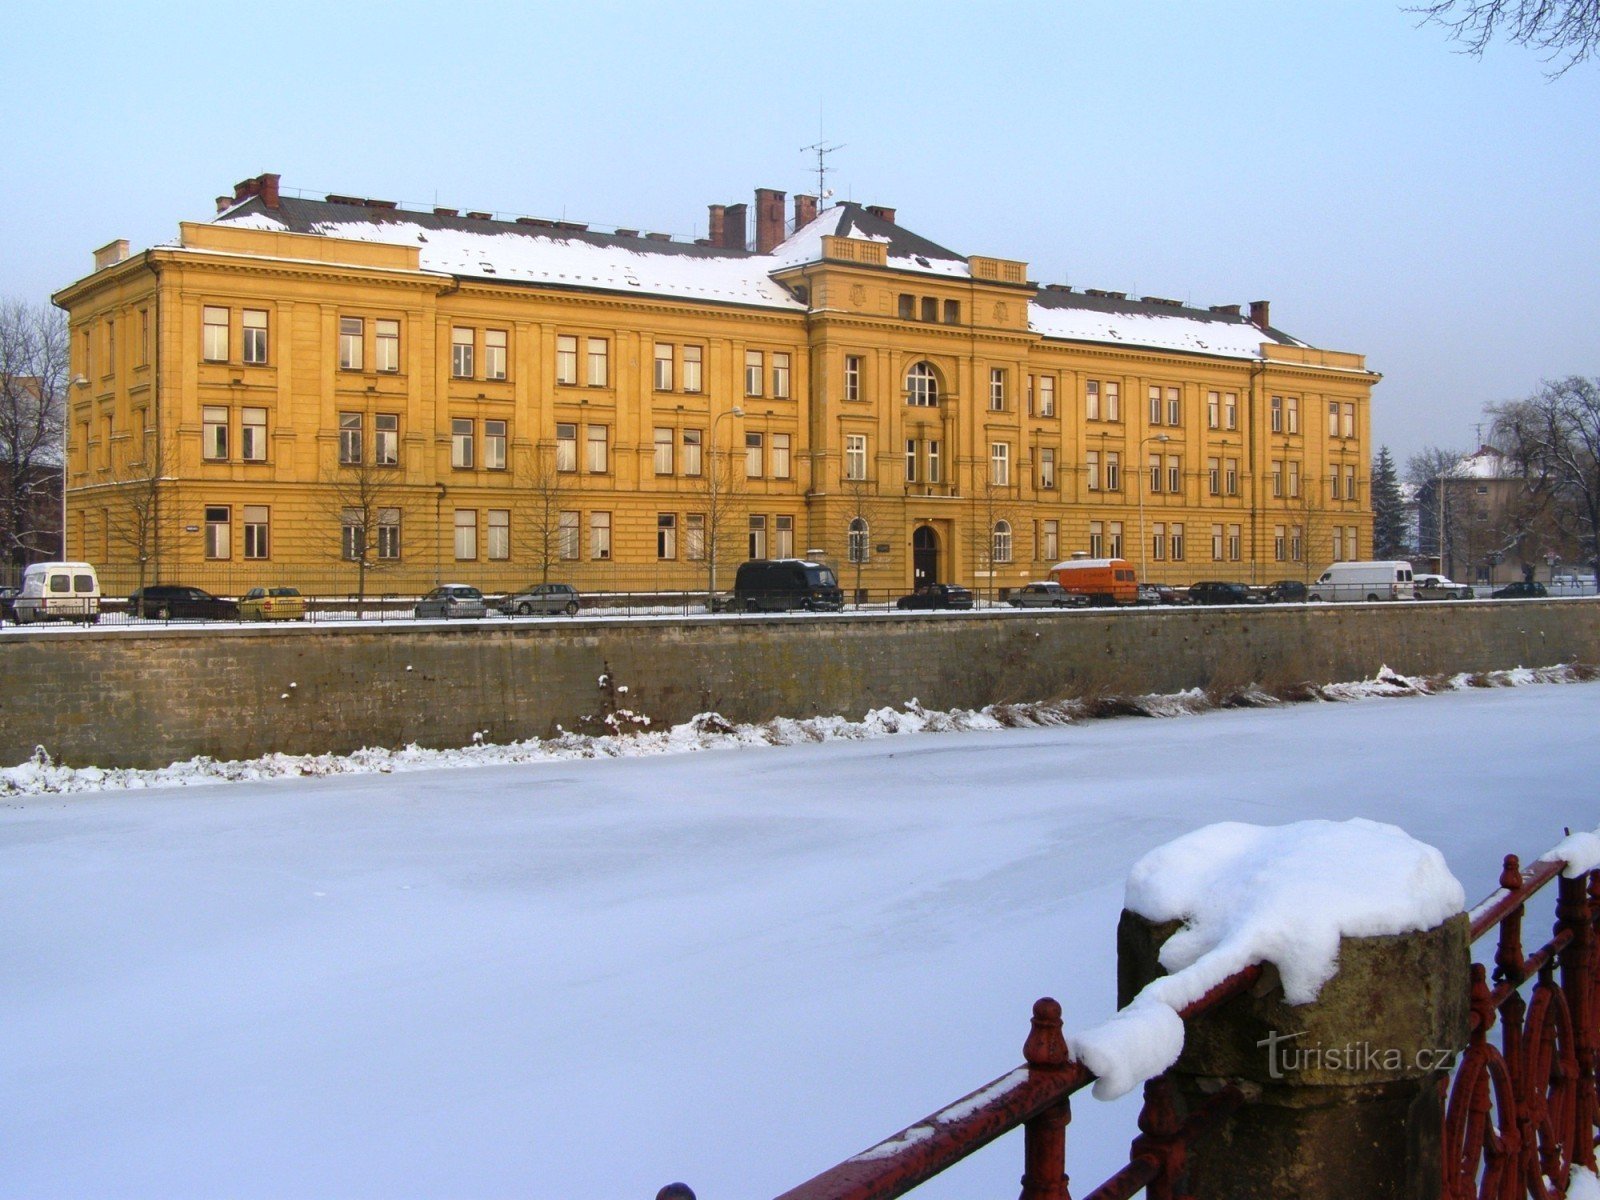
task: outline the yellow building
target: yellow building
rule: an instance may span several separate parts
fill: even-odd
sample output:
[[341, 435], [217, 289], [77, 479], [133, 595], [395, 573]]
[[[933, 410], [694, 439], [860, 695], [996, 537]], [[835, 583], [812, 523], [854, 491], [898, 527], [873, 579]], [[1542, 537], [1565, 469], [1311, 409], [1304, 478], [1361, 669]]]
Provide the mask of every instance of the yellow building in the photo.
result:
[[819, 555], [838, 566], [844, 586], [896, 594], [929, 577], [995, 590], [1023, 584], [1072, 554], [1128, 557], [1153, 581], [1302, 579], [1369, 550], [1370, 373], [1359, 355], [1313, 348], [1271, 327], [1266, 303], [1199, 309], [1168, 300], [1029, 282], [1026, 263], [952, 252], [899, 226], [894, 210], [845, 203], [819, 212], [815, 198], [757, 190], [754, 249], [746, 249], [746, 206], [711, 206], [709, 238], [692, 244], [636, 231], [441, 209], [421, 213], [359, 197], [291, 198], [267, 174], [239, 185], [211, 223], [183, 223], [176, 241], [130, 255], [125, 241], [96, 252], [94, 272], [54, 297], [70, 316], [73, 379], [68, 411], [67, 556], [100, 563], [111, 594], [142, 580], [192, 583], [228, 595], [265, 583], [294, 583], [313, 593], [415, 593], [442, 579], [501, 591], [548, 577], [591, 591], [703, 590], [745, 557]]

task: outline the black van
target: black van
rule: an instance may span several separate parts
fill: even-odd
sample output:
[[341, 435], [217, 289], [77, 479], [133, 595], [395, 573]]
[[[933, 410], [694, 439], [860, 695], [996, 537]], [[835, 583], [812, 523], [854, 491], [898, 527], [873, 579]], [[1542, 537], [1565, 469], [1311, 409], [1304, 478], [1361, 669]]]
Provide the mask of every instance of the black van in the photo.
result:
[[736, 611], [785, 611], [798, 609], [835, 612], [842, 610], [843, 595], [834, 570], [827, 565], [799, 559], [749, 560], [737, 569], [733, 606]]

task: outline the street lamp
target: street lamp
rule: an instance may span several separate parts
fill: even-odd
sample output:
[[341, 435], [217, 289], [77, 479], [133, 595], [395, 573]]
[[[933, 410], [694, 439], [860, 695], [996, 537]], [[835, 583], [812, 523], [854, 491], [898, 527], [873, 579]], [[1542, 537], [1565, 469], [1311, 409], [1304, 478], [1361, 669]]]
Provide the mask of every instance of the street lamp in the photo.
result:
[[744, 417], [744, 410], [737, 405], [713, 418], [709, 433], [709, 461], [707, 465], [709, 544], [707, 548], [708, 568], [708, 589], [707, 604], [708, 612], [715, 612], [715, 607], [719, 525], [718, 501], [721, 484], [717, 476], [716, 452], [718, 424], [727, 416]]
[[[1141, 479], [1139, 493], [1140, 559], [1140, 581], [1144, 583], [1146, 575], [1146, 559], [1148, 551], [1145, 518], [1145, 494], [1148, 489], [1148, 484], [1145, 475], [1149, 464], [1140, 464]], [[1152, 442], [1165, 443], [1171, 440], [1170, 435], [1162, 432], [1144, 437], [1139, 444], [1141, 459], [1146, 445]]]

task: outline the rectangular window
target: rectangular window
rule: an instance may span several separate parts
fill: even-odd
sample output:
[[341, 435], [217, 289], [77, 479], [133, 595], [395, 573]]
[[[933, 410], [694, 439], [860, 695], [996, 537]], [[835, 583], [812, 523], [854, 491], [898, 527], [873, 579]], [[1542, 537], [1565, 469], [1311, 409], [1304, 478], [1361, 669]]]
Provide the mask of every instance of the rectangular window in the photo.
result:
[[267, 458], [267, 409], [257, 407], [247, 407], [242, 410], [241, 427], [241, 457], [245, 462], [265, 462]]
[[1085, 413], [1087, 419], [1094, 420], [1100, 419], [1101, 411], [1100, 385], [1097, 380], [1086, 380]]
[[705, 556], [705, 515], [700, 513], [689, 513], [684, 516], [685, 557], [693, 562], [703, 560]]
[[1348, 439], [1355, 437], [1355, 407], [1353, 403], [1344, 403], [1342, 410], [1342, 423], [1341, 436]]
[[746, 447], [745, 464], [745, 477], [750, 478], [759, 478], [763, 475], [764, 439], [762, 433], [746, 433], [745, 438]]
[[941, 453], [940, 442], [936, 439], [927, 441], [927, 483], [932, 484], [937, 484], [941, 482]]
[[339, 365], [341, 369], [358, 371], [363, 369], [364, 361], [364, 323], [362, 318], [343, 317], [339, 318]]
[[905, 478], [907, 483], [915, 483], [917, 479], [918, 442], [914, 439], [907, 439], [905, 443]]
[[1182, 412], [1181, 391], [1177, 388], [1168, 388], [1166, 393], [1167, 399], [1167, 424], [1174, 427], [1182, 425]]
[[375, 415], [375, 446], [374, 463], [383, 466], [398, 466], [398, 414], [380, 414]]
[[366, 538], [359, 511], [347, 508], [341, 511], [341, 557], [348, 561], [355, 561], [363, 557], [366, 551]]
[[848, 355], [844, 359], [844, 399], [848, 401], [858, 401], [862, 399], [861, 381], [862, 365], [862, 356]]
[[989, 405], [990, 411], [1004, 411], [1006, 403], [1006, 371], [1002, 368], [991, 368], [989, 375]]
[[1055, 468], [1055, 450], [1051, 448], [1041, 448], [1039, 463], [1039, 487], [1043, 490], [1052, 490], [1056, 487]]
[[1044, 520], [1042, 524], [1042, 533], [1040, 551], [1040, 560], [1047, 562], [1055, 562], [1059, 557], [1059, 522], [1055, 520]]
[[943, 301], [943, 319], [945, 324], [960, 324], [960, 302], [955, 300], [947, 299]]
[[472, 328], [454, 327], [452, 331], [452, 376], [456, 378], [469, 379], [474, 376], [475, 366], [474, 362], [475, 332]]
[[1158, 522], [1153, 524], [1150, 548], [1150, 557], [1156, 561], [1164, 561], [1166, 545], [1166, 528], [1165, 523]]
[[1228, 556], [1230, 561], [1241, 561], [1242, 550], [1241, 525], [1233, 524], [1228, 526]]
[[1355, 465], [1347, 465], [1345, 468], [1345, 491], [1346, 499], [1352, 501], [1356, 500]]
[[1284, 423], [1283, 397], [1275, 395], [1270, 397], [1270, 428], [1273, 433], [1283, 433]]
[[1041, 417], [1054, 417], [1056, 413], [1055, 390], [1055, 380], [1053, 376], [1040, 376], [1037, 382], [1038, 390], [1038, 412]]
[[1340, 527], [1333, 527], [1332, 532], [1332, 552], [1331, 557], [1333, 561], [1342, 561], [1343, 557], [1343, 548], [1342, 531]]
[[1086, 488], [1091, 491], [1100, 490], [1100, 453], [1096, 451], [1088, 451], [1085, 456], [1085, 468]]
[[672, 344], [656, 343], [654, 349], [654, 390], [664, 392], [673, 390], [674, 362], [674, 348]]
[[608, 426], [586, 426], [587, 461], [586, 466], [588, 472], [602, 474], [609, 471], [609, 458], [608, 449], [609, 435]]
[[761, 351], [747, 351], [745, 355], [745, 369], [744, 392], [747, 397], [760, 397], [762, 393], [764, 364], [764, 357]]
[[657, 519], [657, 560], [671, 560], [677, 558], [677, 539], [676, 516], [671, 513], [661, 513]]
[[1120, 407], [1120, 383], [1107, 381], [1104, 386], [1104, 404], [1105, 420], [1115, 422], [1121, 420]]
[[226, 506], [207, 506], [204, 511], [205, 525], [205, 557], [213, 561], [231, 558], [231, 544], [230, 509]]
[[492, 560], [506, 560], [510, 558], [510, 510], [490, 509], [487, 514], [487, 557]]
[[1115, 558], [1123, 557], [1123, 527], [1121, 522], [1109, 522], [1107, 526], [1107, 546], [1108, 556]]
[[1182, 462], [1180, 456], [1168, 456], [1166, 461], [1167, 477], [1167, 491], [1171, 494], [1179, 494], [1182, 490]]
[[1289, 498], [1300, 498], [1300, 474], [1301, 464], [1295, 460], [1290, 460], [1287, 465], [1288, 472], [1287, 483], [1287, 490]]
[[484, 420], [484, 449], [483, 464], [486, 469], [495, 470], [505, 470], [507, 465], [507, 423], [503, 420]]
[[228, 459], [228, 436], [229, 410], [225, 407], [202, 407], [202, 446], [203, 458], [209, 461], [221, 461]]
[[149, 331], [150, 325], [148, 309], [139, 309], [140, 330], [137, 366], [147, 366], [149, 362]]
[[399, 560], [401, 556], [401, 510], [397, 508], [380, 508], [377, 513], [378, 523], [377, 532], [378, 536], [377, 557], [381, 560]]
[[791, 474], [791, 435], [775, 433], [771, 438], [770, 458], [771, 462], [772, 476], [777, 479], [788, 479]]
[[702, 431], [697, 429], [685, 429], [682, 433], [682, 457], [683, 473], [687, 476], [698, 477], [702, 472]]
[[1222, 525], [1213, 525], [1211, 529], [1212, 547], [1212, 561], [1224, 561], [1225, 553], [1224, 530]]
[[901, 319], [910, 320], [915, 318], [915, 297], [909, 294], [899, 294], [897, 304], [898, 315]]
[[561, 335], [556, 338], [556, 384], [561, 385], [576, 385], [578, 381], [577, 348], [578, 340], [575, 336]]
[[1163, 419], [1163, 412], [1162, 389], [1158, 386], [1152, 386], [1148, 388], [1149, 411], [1149, 424], [1153, 426], [1162, 424]]
[[265, 365], [268, 361], [268, 313], [264, 310], [243, 309], [242, 314], [243, 362], [252, 365]]
[[244, 505], [242, 509], [242, 517], [244, 544], [244, 558], [260, 560], [269, 558], [269, 507], [260, 505]]
[[1230, 392], [1224, 394], [1224, 429], [1229, 430], [1236, 430], [1238, 426], [1238, 407], [1237, 394]]
[[475, 560], [477, 556], [477, 511], [472, 509], [457, 509], [454, 513], [454, 556], [457, 561], [466, 561]]
[[995, 486], [1009, 486], [1010, 480], [1010, 444], [1003, 442], [993, 442], [991, 446], [991, 472], [990, 483]]
[[1340, 475], [1336, 466], [1330, 473], [1330, 499], [1335, 500], [1342, 499], [1340, 484]]
[[1296, 525], [1291, 527], [1290, 536], [1290, 552], [1291, 560], [1298, 562], [1302, 560], [1303, 554], [1303, 526]]
[[687, 393], [699, 393], [702, 389], [702, 367], [703, 349], [699, 346], [686, 345], [682, 349], [682, 362], [683, 390]]
[[474, 465], [474, 422], [470, 419], [452, 419], [452, 448], [451, 467], [458, 469], [471, 469]]
[[1207, 457], [1207, 486], [1209, 495], [1216, 496], [1220, 494], [1220, 459], [1216, 457]]
[[557, 472], [575, 472], [577, 468], [577, 424], [557, 423], [556, 428], [556, 445], [555, 464]]
[[775, 527], [774, 532], [774, 556], [780, 558], [794, 558], [794, 517], [786, 515], [779, 515], [774, 518]]
[[845, 480], [857, 481], [866, 479], [867, 448], [867, 435], [857, 434], [848, 434], [845, 439]]
[[938, 302], [936, 297], [922, 297], [920, 301], [920, 319], [925, 322], [934, 323], [938, 318]]
[[1110, 491], [1121, 491], [1120, 470], [1120, 452], [1107, 452], [1105, 456], [1105, 488]]
[[752, 559], [767, 558], [766, 539], [766, 517], [762, 515], [751, 515], [748, 520], [748, 557]]
[[[203, 311], [203, 357], [206, 362], [227, 362], [229, 357], [229, 310], [224, 307], [204, 306]], [[85, 358], [87, 368], [87, 354]]]
[[654, 473], [658, 475], [671, 475], [673, 471], [674, 445], [674, 432], [671, 428], [658, 427], [654, 428]]
[[1207, 395], [1207, 427], [1214, 430], [1220, 427], [1221, 401], [1220, 392], [1210, 391]]
[[1181, 523], [1173, 523], [1170, 527], [1170, 556], [1173, 561], [1183, 561], [1185, 557], [1185, 526]]
[[774, 352], [772, 356], [772, 397], [781, 399], [790, 397], [791, 355], [784, 352]]
[[1287, 548], [1287, 531], [1285, 526], [1277, 524], [1274, 528], [1274, 555], [1275, 561], [1282, 562], [1286, 560]]
[[1270, 467], [1271, 493], [1274, 498], [1281, 498], [1283, 494], [1283, 465], [1281, 460], [1271, 460]]
[[1104, 543], [1104, 530], [1103, 523], [1099, 521], [1090, 521], [1089, 526], [1089, 556], [1093, 558], [1101, 558], [1105, 556]]
[[558, 521], [558, 553], [562, 560], [575, 560], [579, 558], [580, 542], [580, 514], [576, 511], [560, 511]]
[[587, 343], [587, 369], [586, 384], [592, 387], [603, 387], [608, 385], [609, 375], [608, 365], [609, 361], [608, 342], [602, 338], [588, 338]]
[[[1339, 432], [1339, 404], [1331, 400], [1328, 404], [1328, 437], [1337, 439]], [[1338, 562], [1338, 555], [1334, 554], [1334, 559]]]
[[508, 331], [488, 329], [484, 331], [484, 379], [489, 380], [505, 380], [508, 376]]
[[1148, 460], [1149, 482], [1149, 490], [1152, 494], [1160, 492], [1162, 481], [1161, 456], [1157, 454], [1151, 454]]
[[1237, 496], [1239, 492], [1239, 483], [1238, 460], [1234, 458], [1226, 458], [1225, 463], [1225, 473], [1224, 478], [1225, 492], [1226, 496]]
[[377, 319], [375, 323], [375, 369], [380, 372], [389, 373], [398, 373], [400, 368], [400, 321], [392, 319]]
[[1298, 397], [1286, 397], [1286, 430], [1288, 434], [1294, 435], [1299, 433], [1299, 406]]
[[339, 413], [339, 466], [344, 467], [354, 466], [362, 460], [362, 413]]

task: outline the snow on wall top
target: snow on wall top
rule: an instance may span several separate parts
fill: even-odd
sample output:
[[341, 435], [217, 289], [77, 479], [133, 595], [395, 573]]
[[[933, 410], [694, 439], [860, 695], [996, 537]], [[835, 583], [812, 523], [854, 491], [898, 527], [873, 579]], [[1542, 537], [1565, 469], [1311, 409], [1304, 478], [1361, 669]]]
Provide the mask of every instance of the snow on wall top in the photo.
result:
[[1465, 908], [1465, 893], [1438, 851], [1391, 825], [1359, 819], [1342, 822], [1317, 820], [1272, 827], [1227, 822], [1201, 828], [1147, 854], [1133, 867], [1126, 885], [1125, 908], [1156, 923], [1180, 919], [1184, 924], [1162, 947], [1159, 960], [1169, 974], [1148, 984], [1131, 1004], [1102, 1025], [1069, 1039], [1072, 1054], [1098, 1075], [1094, 1094], [1105, 1100], [1121, 1095], [1175, 1063], [1183, 1044], [1182, 1009], [1243, 968], [1262, 961], [1277, 966], [1287, 1003], [1308, 1004], [1336, 971], [1340, 938], [1379, 936], [1431, 929]]
[[1303, 344], [1274, 331], [1265, 331], [1241, 318], [1215, 319], [1192, 310], [1175, 309], [1168, 313], [1132, 311], [1137, 303], [1126, 304], [1127, 311], [1115, 311], [1105, 306], [1030, 303], [1029, 328], [1042, 337], [1173, 350], [1235, 358], [1260, 358], [1262, 342]]

